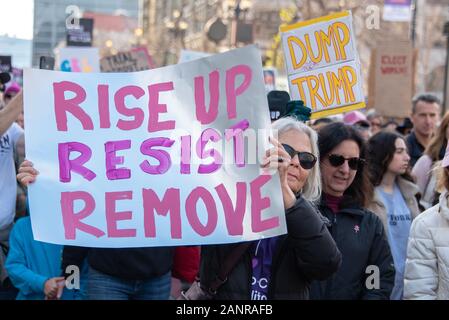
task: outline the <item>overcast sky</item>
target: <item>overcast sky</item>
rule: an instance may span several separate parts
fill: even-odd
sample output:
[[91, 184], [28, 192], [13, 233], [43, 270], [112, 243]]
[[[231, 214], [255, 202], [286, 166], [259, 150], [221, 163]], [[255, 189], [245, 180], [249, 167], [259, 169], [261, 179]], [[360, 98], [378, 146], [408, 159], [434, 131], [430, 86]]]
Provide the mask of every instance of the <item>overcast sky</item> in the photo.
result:
[[9, 36], [14, 37], [25, 39], [32, 39], [33, 35], [33, 0], [0, 0], [0, 35], [8, 34]]

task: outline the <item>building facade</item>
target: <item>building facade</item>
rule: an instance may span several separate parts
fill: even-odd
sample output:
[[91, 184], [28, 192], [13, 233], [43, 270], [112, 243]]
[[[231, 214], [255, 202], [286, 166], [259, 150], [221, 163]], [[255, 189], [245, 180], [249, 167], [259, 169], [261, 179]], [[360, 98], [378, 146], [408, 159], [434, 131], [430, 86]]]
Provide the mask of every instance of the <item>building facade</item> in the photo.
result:
[[53, 56], [53, 50], [60, 42], [65, 40], [66, 34], [66, 21], [70, 14], [66, 12], [67, 6], [74, 5], [80, 9], [81, 13], [85, 11], [89, 11], [108, 14], [123, 14], [137, 19], [139, 15], [139, 0], [110, 0], [106, 1], [102, 0], [34, 0], [34, 27], [32, 49], [32, 66], [38, 66], [40, 56]]
[[[140, 24], [143, 31], [143, 35], [148, 41], [150, 51], [159, 65], [165, 65], [169, 59], [171, 63], [176, 59], [166, 57], [179, 56], [179, 51], [184, 48], [190, 50], [214, 53], [225, 51], [244, 44], [256, 43], [263, 51], [269, 47], [273, 38], [277, 34], [280, 23], [279, 12], [282, 7], [291, 6], [291, 0], [248, 0], [244, 1], [230, 0], [223, 1], [217, 0], [169, 0], [165, 1], [155, 0], [141, 0], [141, 7]], [[220, 41], [213, 41], [207, 35], [209, 26], [217, 20], [225, 26], [226, 36]]]
[[12, 55], [12, 66], [18, 68], [23, 68], [31, 66], [31, 40], [15, 38], [10, 37], [6, 36], [0, 36], [0, 49], [1, 47], [0, 55]]
[[[446, 52], [445, 39], [442, 33], [444, 22], [449, 21], [449, 7], [448, 0], [416, 0], [416, 11], [414, 22], [391, 22], [382, 20], [384, 0], [247, 0], [225, 0], [221, 1], [211, 0], [141, 0], [142, 4], [141, 16], [142, 28], [150, 50], [159, 66], [176, 62], [181, 48], [214, 53], [231, 49], [240, 45], [233, 39], [232, 24], [238, 19], [251, 24], [252, 32], [252, 43], [258, 45], [264, 57], [282, 73], [284, 72], [282, 46], [277, 35], [280, 25], [290, 20], [281, 16], [283, 12], [294, 12], [290, 22], [309, 19], [344, 10], [352, 10], [354, 28], [365, 81], [364, 86], [366, 93], [368, 89], [368, 77], [372, 52], [378, 44], [386, 40], [407, 40], [411, 38], [412, 30], [415, 35], [415, 48], [417, 52], [415, 92], [430, 91], [441, 96]], [[220, 18], [227, 28], [227, 34], [225, 39], [217, 43], [209, 40], [207, 36], [207, 25], [213, 18]], [[180, 25], [184, 25], [185, 30], [181, 30]]]

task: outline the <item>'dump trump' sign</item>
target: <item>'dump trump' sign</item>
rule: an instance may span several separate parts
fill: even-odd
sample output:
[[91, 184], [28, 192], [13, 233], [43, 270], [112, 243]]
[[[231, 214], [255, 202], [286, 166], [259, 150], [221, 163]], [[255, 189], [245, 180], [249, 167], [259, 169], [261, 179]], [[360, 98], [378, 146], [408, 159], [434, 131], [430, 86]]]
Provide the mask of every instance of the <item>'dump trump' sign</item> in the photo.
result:
[[[252, 46], [194, 61], [153, 70], [131, 73], [70, 73], [29, 69], [25, 71], [25, 109], [27, 157], [40, 173], [37, 180], [29, 188], [30, 210], [35, 240], [53, 243], [93, 247], [132, 247], [186, 245], [239, 242], [273, 236], [286, 233], [285, 221], [279, 176], [263, 173], [256, 158], [261, 159], [267, 148], [270, 122], [263, 79], [260, 52]], [[257, 141], [251, 150], [248, 140]]]
[[350, 10], [326, 16], [281, 27], [283, 48], [286, 62], [291, 99], [298, 100], [303, 100], [307, 106], [311, 108], [313, 118], [317, 118], [358, 109], [365, 107], [360, 64], [356, 48], [355, 39], [352, 27], [352, 16]]

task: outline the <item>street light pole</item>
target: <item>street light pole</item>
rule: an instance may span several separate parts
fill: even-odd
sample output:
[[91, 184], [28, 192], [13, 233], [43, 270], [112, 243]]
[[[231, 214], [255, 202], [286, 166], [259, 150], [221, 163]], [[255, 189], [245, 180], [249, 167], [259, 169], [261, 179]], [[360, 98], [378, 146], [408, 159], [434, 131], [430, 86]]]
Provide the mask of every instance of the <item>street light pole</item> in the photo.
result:
[[177, 10], [177, 9], [172, 12], [172, 19], [166, 18], [165, 22], [165, 26], [173, 38], [173, 44], [170, 45], [170, 49], [167, 45], [167, 48], [164, 60], [164, 65], [168, 62], [174, 63], [174, 61], [168, 61], [168, 54], [176, 55], [176, 50], [178, 52], [179, 40], [181, 44], [181, 49], [185, 49], [185, 39], [184, 39], [188, 25], [183, 19], [183, 10]]
[[449, 105], [449, 52], [449, 21], [447, 22], [446, 22], [444, 26], [443, 33], [446, 37], [447, 44], [446, 53], [445, 75], [444, 79], [443, 100], [443, 108], [445, 113], [448, 108], [449, 108], [448, 103]]
[[415, 47], [416, 33], [417, 15], [418, 8], [417, 3], [418, 5], [418, 0], [412, 0], [412, 13], [411, 32], [411, 39], [413, 48]]

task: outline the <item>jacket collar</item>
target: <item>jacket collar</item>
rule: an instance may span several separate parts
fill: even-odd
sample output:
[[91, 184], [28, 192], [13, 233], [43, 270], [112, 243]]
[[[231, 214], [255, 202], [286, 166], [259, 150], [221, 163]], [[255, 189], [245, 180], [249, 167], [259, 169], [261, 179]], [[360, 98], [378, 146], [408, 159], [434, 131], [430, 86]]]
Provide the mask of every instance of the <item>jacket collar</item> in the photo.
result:
[[[402, 194], [407, 205], [411, 211], [410, 212], [413, 220], [420, 213], [419, 211], [415, 212], [417, 210], [412, 210], [409, 206], [410, 200], [418, 201], [414, 199], [419, 192], [419, 189], [416, 184], [401, 177], [398, 177], [396, 182]], [[386, 209], [381, 196], [379, 192], [378, 188], [375, 188], [374, 195], [372, 202], [373, 206], [370, 205], [370, 208], [377, 207], [381, 208], [381, 210], [375, 210], [375, 212], [381, 219], [386, 224]]]
[[440, 212], [445, 219], [449, 221], [449, 214], [448, 201], [449, 193], [448, 191], [444, 191], [440, 196], [439, 201], [440, 208]]
[[372, 201], [373, 204], [374, 202], [374, 205], [384, 208], [385, 207], [382, 201], [382, 199], [378, 189], [376, 187], [374, 190], [374, 195]]
[[[414, 183], [405, 179], [401, 176], [397, 177], [396, 182], [405, 200], [408, 200], [413, 198], [420, 192], [418, 186]], [[384, 206], [377, 188], [375, 190], [374, 196], [372, 201], [376, 203], [378, 205], [384, 207]]]
[[345, 208], [341, 208], [338, 214], [346, 214], [362, 216], [365, 215], [365, 211], [363, 208], [359, 207], [347, 207]]
[[[339, 209], [338, 214], [346, 214], [362, 216], [365, 214], [365, 210], [360, 206], [356, 205], [349, 205]], [[325, 208], [327, 212], [332, 212], [332, 211], [328, 206], [325, 201], [323, 196], [322, 195], [320, 202], [320, 206], [321, 208]]]
[[403, 195], [407, 200], [412, 198], [414, 197], [420, 192], [418, 186], [414, 183], [399, 176], [397, 179], [397, 183], [400, 190]]
[[424, 150], [425, 149], [424, 147], [419, 141], [416, 136], [416, 134], [414, 130], [413, 129], [409, 136], [408, 142], [414, 145], [411, 146], [419, 148], [420, 150]]

